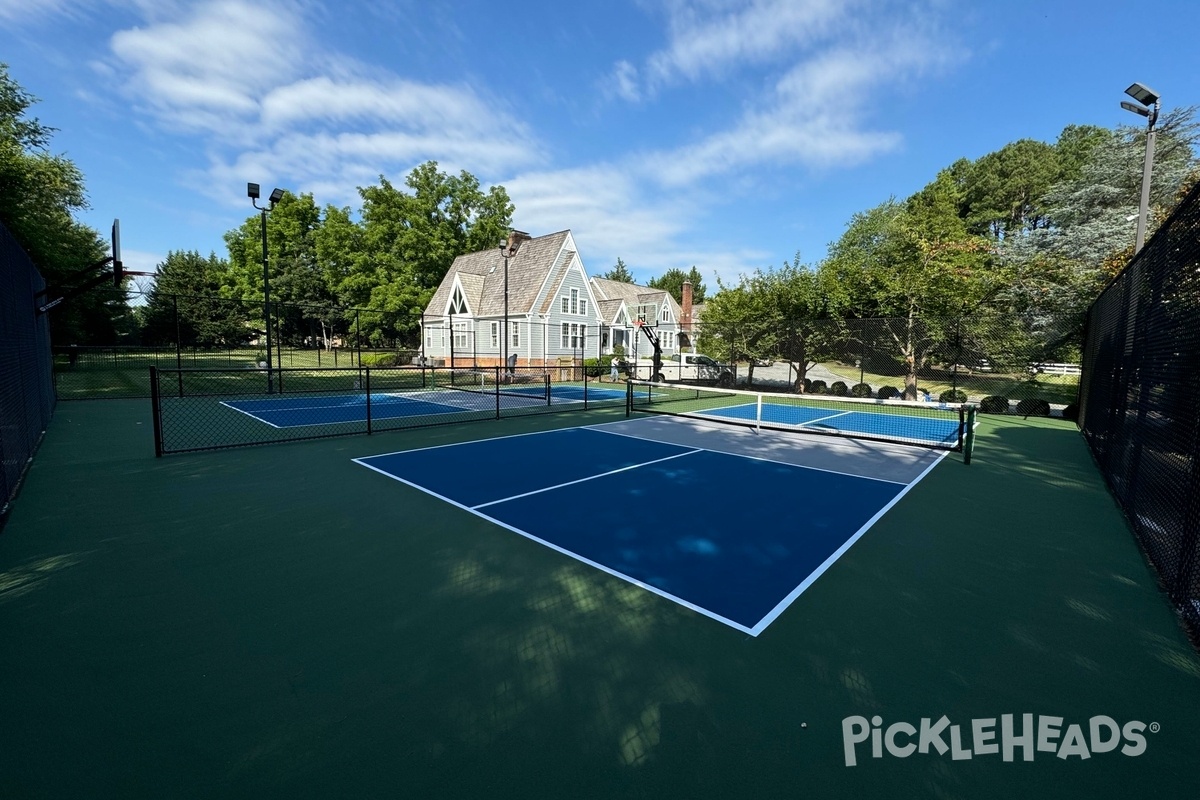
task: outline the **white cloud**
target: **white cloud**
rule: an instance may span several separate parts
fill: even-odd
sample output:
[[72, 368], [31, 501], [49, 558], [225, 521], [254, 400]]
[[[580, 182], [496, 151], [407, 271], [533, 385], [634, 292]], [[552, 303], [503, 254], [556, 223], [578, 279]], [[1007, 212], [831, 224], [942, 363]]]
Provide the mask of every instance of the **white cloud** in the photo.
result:
[[229, 125], [245, 124], [257, 117], [263, 93], [293, 75], [304, 54], [306, 39], [299, 19], [270, 4], [223, 0], [192, 8], [185, 18], [118, 32], [111, 39], [112, 51], [129, 80], [126, 90], [142, 109], [154, 115], [167, 127], [201, 128], [219, 134]]
[[184, 14], [114, 34], [111, 41], [114, 65], [137, 109], [165, 129], [202, 135], [210, 166], [187, 177], [189, 186], [216, 199], [234, 203], [247, 176], [270, 182], [274, 175], [298, 192], [342, 186], [332, 197], [318, 197], [319, 202], [355, 203], [355, 187], [431, 159], [442, 165], [462, 164], [478, 174], [507, 172], [530, 163], [538, 154], [537, 141], [524, 124], [463, 85], [421, 83], [360, 65], [341, 54], [320, 49], [297, 6], [239, 0], [221, 0], [188, 8]]
[[645, 181], [632, 166], [598, 165], [574, 169], [526, 173], [504, 183], [518, 210], [514, 225], [528, 231], [549, 232], [571, 228], [590, 274], [597, 275], [609, 270], [621, 256], [639, 280], [646, 280], [673, 267], [687, 269], [695, 264], [710, 283], [714, 274], [733, 280], [740, 274], [765, 265], [770, 255], [760, 250], [730, 247], [724, 242], [691, 241], [683, 246], [681, 242], [705, 212], [704, 203], [691, 195], [673, 195], [669, 197], [648, 197]]

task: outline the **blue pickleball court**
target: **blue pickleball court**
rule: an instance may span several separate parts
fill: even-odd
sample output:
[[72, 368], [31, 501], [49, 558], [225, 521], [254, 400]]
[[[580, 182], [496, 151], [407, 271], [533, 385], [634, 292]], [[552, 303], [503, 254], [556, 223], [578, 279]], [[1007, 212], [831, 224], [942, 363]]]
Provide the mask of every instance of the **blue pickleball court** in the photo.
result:
[[751, 635], [758, 635], [941, 458], [941, 454], [880, 443], [873, 458], [862, 458], [862, 441], [856, 444], [853, 458], [838, 453], [846, 444], [784, 435], [767, 438], [741, 429], [711, 429], [701, 422], [678, 419], [640, 419], [585, 428], [575, 428], [357, 458], [359, 464]]

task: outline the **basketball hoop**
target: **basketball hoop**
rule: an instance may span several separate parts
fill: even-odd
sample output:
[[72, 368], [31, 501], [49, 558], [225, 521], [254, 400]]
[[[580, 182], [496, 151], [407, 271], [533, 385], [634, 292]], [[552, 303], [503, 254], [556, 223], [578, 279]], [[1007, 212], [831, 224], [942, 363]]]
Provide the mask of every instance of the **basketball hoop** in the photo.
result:
[[634, 328], [640, 328], [644, 327], [645, 321], [641, 319], [637, 319], [633, 321]]

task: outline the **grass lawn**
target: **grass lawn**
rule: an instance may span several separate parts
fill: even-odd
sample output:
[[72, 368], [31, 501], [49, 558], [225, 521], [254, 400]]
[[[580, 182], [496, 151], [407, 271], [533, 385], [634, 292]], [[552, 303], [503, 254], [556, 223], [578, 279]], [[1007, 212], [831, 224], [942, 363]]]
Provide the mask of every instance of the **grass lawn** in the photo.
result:
[[[986, 396], [995, 395], [1015, 400], [1030, 398], [1042, 399], [1055, 404], [1069, 404], [1077, 401], [1079, 376], [1041, 374], [1036, 376], [996, 373], [960, 372], [956, 375], [942, 370], [925, 370], [918, 377], [918, 388], [927, 390], [935, 397], [957, 385], [958, 389], [966, 392], [970, 401], [977, 401]], [[863, 381], [876, 388], [889, 385], [903, 391], [905, 376], [889, 376], [868, 372], [860, 373], [860, 369], [850, 364], [831, 362], [821, 365], [845, 381], [850, 386]]]

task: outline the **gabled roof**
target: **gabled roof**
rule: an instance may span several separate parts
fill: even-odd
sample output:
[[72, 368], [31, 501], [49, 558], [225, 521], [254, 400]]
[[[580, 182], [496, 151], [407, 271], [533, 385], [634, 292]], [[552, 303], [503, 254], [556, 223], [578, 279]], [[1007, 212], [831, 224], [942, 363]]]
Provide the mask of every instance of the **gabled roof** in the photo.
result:
[[[478, 317], [499, 316], [504, 313], [504, 260], [497, 248], [457, 256], [426, 308], [427, 315], [439, 316], [443, 314], [451, 295], [456, 274], [462, 285], [473, 314]], [[569, 230], [521, 241], [515, 255], [508, 260], [509, 316], [530, 313], [548, 273], [558, 265], [560, 253], [569, 236]]]
[[616, 318], [625, 305], [624, 301], [617, 299], [611, 300], [597, 299], [598, 310], [601, 317], [607, 324], [616, 324]]
[[636, 313], [636, 306], [644, 304], [657, 303], [662, 306], [664, 295], [672, 310], [672, 322], [678, 322], [681, 315], [681, 308], [668, 291], [635, 284], [599, 278], [591, 278], [598, 299], [615, 300], [621, 300], [627, 304], [630, 314]]

